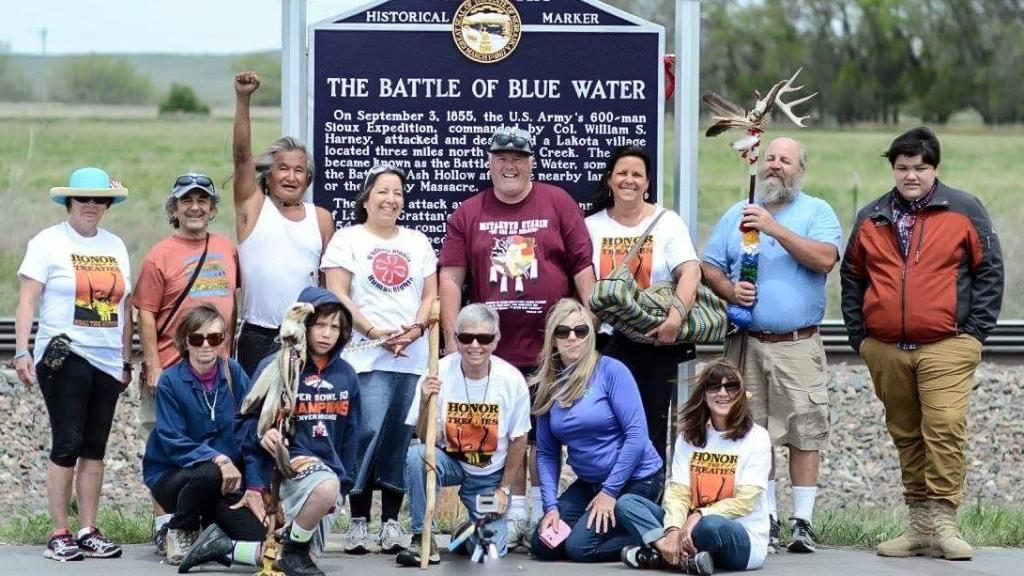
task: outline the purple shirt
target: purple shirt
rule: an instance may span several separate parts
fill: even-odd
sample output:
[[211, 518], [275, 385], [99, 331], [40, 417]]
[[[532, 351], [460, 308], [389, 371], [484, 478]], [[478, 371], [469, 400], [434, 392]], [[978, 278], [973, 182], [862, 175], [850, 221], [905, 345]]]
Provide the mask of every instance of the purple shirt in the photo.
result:
[[627, 481], [648, 477], [661, 469], [664, 463], [649, 439], [645, 415], [637, 385], [625, 365], [613, 358], [602, 355], [582, 397], [567, 409], [555, 402], [549, 412], [537, 418], [538, 468], [545, 512], [557, 508], [557, 490], [561, 464], [562, 445], [568, 448], [567, 462], [582, 481], [602, 485], [602, 491], [617, 499]]

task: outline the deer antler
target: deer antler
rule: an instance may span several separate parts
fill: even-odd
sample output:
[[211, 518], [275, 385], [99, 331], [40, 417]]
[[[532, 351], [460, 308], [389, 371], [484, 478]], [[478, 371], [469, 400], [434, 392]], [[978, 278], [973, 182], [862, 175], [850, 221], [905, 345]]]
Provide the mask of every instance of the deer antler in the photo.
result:
[[775, 106], [779, 109], [795, 124], [800, 127], [806, 127], [802, 122], [810, 118], [810, 114], [803, 116], [796, 116], [792, 108], [809, 100], [819, 93], [816, 92], [804, 97], [787, 103], [781, 99], [784, 94], [795, 92], [802, 90], [805, 86], [791, 86], [796, 78], [802, 70], [802, 66], [787, 80], [783, 83], [781, 82], [774, 87], [769, 95], [773, 97]]

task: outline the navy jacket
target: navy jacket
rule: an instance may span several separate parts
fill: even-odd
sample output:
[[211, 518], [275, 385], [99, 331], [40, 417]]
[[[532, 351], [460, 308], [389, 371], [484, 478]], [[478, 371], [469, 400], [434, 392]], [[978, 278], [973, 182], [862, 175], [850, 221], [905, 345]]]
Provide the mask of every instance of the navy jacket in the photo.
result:
[[[218, 375], [214, 392], [205, 393], [201, 384], [188, 367], [188, 359], [183, 359], [163, 371], [158, 382], [156, 426], [147, 441], [143, 462], [143, 480], [151, 490], [164, 474], [173, 470], [187, 468], [212, 460], [221, 454], [229, 456], [240, 471], [244, 468], [241, 453], [233, 433], [233, 421], [242, 400], [250, 387], [250, 380], [240, 365], [233, 360], [226, 360], [232, 375], [233, 399], [229, 389], [228, 382], [223, 370], [225, 360], [219, 360], [217, 365]], [[209, 404], [214, 404], [214, 420], [210, 418]]]
[[[340, 350], [346, 342], [343, 336], [338, 345], [330, 354], [331, 361], [321, 371], [312, 360], [308, 360], [300, 379], [289, 447], [290, 457], [311, 456], [318, 458], [338, 475], [342, 493], [348, 493], [354, 482], [354, 469], [359, 402], [357, 375], [352, 367], [340, 357]], [[249, 414], [237, 416], [235, 433], [242, 450], [246, 466], [244, 476], [246, 488], [260, 490], [269, 489], [274, 463], [273, 457], [264, 450], [257, 434], [259, 409]], [[308, 287], [300, 295], [299, 300], [316, 305], [329, 302], [341, 304], [339, 299], [330, 292], [322, 288]], [[276, 359], [276, 351], [262, 360], [253, 377], [254, 382], [269, 363]]]

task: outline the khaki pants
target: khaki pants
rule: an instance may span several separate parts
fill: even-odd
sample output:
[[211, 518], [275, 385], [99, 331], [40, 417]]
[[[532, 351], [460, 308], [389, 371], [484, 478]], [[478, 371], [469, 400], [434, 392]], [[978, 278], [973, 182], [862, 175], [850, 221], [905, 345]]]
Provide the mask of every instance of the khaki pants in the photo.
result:
[[886, 409], [886, 425], [899, 454], [905, 498], [908, 502], [942, 498], [957, 507], [962, 502], [965, 465], [966, 419], [975, 371], [981, 359], [981, 343], [970, 335], [963, 334], [908, 351], [870, 338], [863, 340], [859, 352], [869, 369], [877, 396]]

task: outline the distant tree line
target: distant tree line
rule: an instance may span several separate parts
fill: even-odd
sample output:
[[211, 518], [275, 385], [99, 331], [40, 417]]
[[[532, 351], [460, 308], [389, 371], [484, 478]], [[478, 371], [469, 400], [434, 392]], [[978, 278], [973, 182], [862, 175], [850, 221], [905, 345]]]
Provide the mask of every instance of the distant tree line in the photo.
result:
[[[763, 89], [802, 66], [801, 82], [822, 94], [812, 102], [817, 115], [843, 124], [867, 122], [896, 123], [902, 113], [912, 114], [927, 122], [944, 123], [956, 112], [973, 108], [988, 126], [1024, 121], [1024, 0], [711, 0], [701, 2], [701, 90], [714, 90], [742, 105], [750, 105], [752, 89]], [[668, 51], [673, 47], [675, 0], [608, 0], [611, 4], [667, 27]]]

